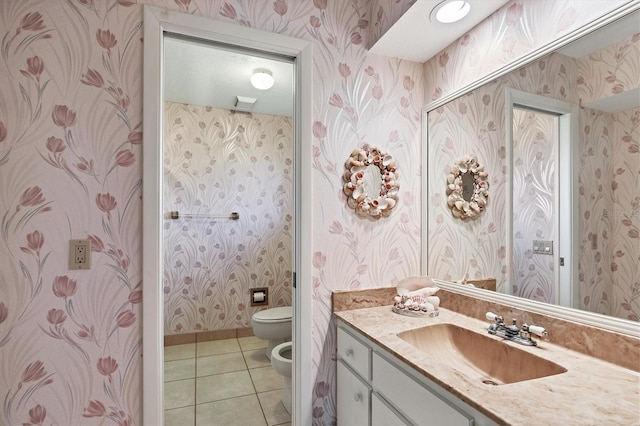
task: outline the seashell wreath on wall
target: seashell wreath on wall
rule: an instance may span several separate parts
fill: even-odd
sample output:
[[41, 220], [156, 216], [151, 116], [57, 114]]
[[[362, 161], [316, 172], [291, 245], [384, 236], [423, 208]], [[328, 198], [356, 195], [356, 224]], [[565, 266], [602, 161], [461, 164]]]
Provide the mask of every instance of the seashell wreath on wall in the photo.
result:
[[[450, 165], [447, 180], [447, 203], [451, 210], [454, 217], [464, 220], [477, 218], [485, 209], [487, 202], [489, 185], [487, 180], [488, 174], [474, 156], [470, 155], [465, 155], [456, 162]], [[467, 186], [472, 183], [472, 187]]]
[[[345, 163], [345, 171], [343, 175], [344, 184], [343, 190], [347, 197], [347, 203], [360, 217], [368, 217], [376, 220], [382, 217], [389, 216], [398, 201], [399, 184], [397, 180], [396, 162], [390, 154], [380, 149], [365, 144], [362, 148], [355, 148]], [[379, 183], [379, 192], [375, 190]]]

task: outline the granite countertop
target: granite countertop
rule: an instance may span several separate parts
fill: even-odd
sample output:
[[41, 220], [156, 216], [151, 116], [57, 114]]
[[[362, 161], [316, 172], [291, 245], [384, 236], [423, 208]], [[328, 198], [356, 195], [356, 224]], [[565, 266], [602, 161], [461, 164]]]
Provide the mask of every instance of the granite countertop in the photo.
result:
[[[515, 425], [640, 425], [640, 373], [554, 344], [550, 341], [539, 341], [538, 347], [530, 347], [507, 341], [487, 333], [488, 321], [482, 321], [441, 307], [439, 316], [434, 318], [418, 318], [403, 316], [393, 313], [390, 306], [375, 307], [334, 312], [335, 316], [362, 333], [380, 346], [407, 363], [416, 370], [474, 408], [500, 424]], [[567, 368], [565, 373], [527, 381], [490, 386], [469, 378], [445, 363], [428, 355], [396, 336], [400, 332], [439, 323], [450, 323], [485, 334], [496, 340], [496, 344], [512, 345]]]

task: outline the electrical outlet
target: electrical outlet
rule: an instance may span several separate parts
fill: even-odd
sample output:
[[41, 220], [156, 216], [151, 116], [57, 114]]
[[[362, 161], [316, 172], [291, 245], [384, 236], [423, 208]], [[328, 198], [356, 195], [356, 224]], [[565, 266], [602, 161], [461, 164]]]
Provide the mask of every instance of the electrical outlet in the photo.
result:
[[91, 269], [91, 243], [89, 239], [84, 240], [70, 240], [69, 249], [69, 269], [73, 270], [84, 269]]

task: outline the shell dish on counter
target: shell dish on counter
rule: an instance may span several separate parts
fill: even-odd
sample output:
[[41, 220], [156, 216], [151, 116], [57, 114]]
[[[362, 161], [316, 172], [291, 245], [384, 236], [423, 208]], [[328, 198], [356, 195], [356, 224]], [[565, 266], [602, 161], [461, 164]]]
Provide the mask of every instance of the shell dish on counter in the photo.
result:
[[409, 277], [399, 282], [397, 288], [398, 293], [394, 298], [393, 312], [403, 315], [418, 317], [424, 316], [429, 317], [434, 317], [438, 315], [438, 309], [440, 302], [440, 298], [434, 295], [440, 288], [433, 286], [433, 281], [428, 277]]

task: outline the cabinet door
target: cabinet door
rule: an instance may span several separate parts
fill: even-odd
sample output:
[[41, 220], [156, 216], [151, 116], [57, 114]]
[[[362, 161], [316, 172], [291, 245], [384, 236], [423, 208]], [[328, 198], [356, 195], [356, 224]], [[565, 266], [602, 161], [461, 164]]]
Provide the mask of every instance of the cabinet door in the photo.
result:
[[403, 420], [382, 401], [379, 396], [373, 393], [371, 399], [372, 404], [371, 425], [376, 426], [404, 426], [411, 423], [407, 423]]
[[373, 353], [373, 387], [400, 412], [404, 415], [413, 423], [421, 425], [446, 426], [468, 426], [473, 424], [473, 419], [457, 410], [414, 379], [400, 370], [376, 353]]
[[340, 426], [365, 426], [370, 424], [369, 414], [370, 412], [370, 388], [344, 364], [343, 360], [339, 360], [337, 364], [337, 424]]

